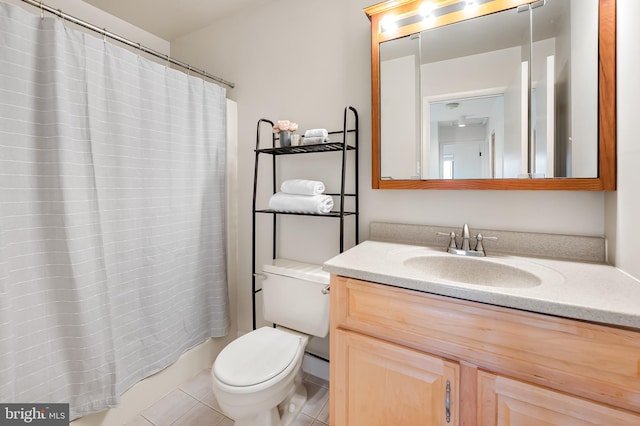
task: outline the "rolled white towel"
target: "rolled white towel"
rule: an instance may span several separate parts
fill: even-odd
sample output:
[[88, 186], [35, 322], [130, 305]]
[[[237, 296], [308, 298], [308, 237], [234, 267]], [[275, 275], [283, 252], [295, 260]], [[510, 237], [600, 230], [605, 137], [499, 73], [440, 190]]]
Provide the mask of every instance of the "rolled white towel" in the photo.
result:
[[269, 201], [269, 208], [276, 211], [294, 213], [305, 213], [326, 214], [332, 211], [334, 203], [332, 197], [327, 195], [304, 195], [288, 194], [280, 192], [273, 194]]
[[302, 143], [303, 145], [320, 144], [324, 143], [329, 142], [329, 139], [324, 137], [319, 136], [317, 137], [304, 137]]
[[300, 179], [292, 179], [290, 180], [286, 180], [282, 183], [280, 188], [283, 193], [291, 194], [308, 195], [315, 195], [322, 194], [325, 189], [323, 182], [319, 181]]
[[326, 139], [328, 139], [329, 135], [327, 129], [308, 129], [310, 130], [306, 130], [304, 136], [305, 138], [310, 137], [322, 137]]

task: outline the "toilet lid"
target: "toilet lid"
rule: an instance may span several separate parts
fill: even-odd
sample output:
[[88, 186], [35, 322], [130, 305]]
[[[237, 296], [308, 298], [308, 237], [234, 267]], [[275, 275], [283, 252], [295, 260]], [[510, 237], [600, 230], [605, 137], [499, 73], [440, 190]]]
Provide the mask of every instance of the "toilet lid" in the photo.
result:
[[301, 337], [270, 327], [263, 327], [242, 336], [225, 347], [218, 356], [213, 367], [215, 376], [225, 384], [238, 387], [255, 385], [271, 379], [281, 373], [295, 360], [301, 344]]

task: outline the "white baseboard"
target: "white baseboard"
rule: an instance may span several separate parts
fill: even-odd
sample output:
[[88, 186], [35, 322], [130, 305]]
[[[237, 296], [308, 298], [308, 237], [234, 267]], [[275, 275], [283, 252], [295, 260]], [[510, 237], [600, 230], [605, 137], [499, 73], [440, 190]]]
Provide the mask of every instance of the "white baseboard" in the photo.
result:
[[311, 355], [305, 353], [303, 360], [302, 368], [304, 372], [325, 380], [329, 382], [329, 362]]

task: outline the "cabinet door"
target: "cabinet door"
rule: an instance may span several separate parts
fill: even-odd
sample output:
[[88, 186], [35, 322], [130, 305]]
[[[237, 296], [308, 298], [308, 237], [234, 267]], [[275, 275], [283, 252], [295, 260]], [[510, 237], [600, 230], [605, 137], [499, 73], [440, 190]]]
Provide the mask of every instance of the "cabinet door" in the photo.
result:
[[408, 348], [356, 333], [337, 329], [334, 333], [334, 347], [336, 359], [332, 358], [331, 367], [335, 369], [332, 375], [332, 388], [331, 401], [333, 405], [331, 424], [337, 426], [441, 425], [457, 425], [459, 368], [458, 364]]
[[485, 426], [497, 425], [504, 426], [522, 426], [526, 425], [537, 426], [549, 425], [568, 426], [597, 425], [618, 426], [640, 425], [640, 416], [583, 399], [489, 373], [478, 372], [478, 424]]

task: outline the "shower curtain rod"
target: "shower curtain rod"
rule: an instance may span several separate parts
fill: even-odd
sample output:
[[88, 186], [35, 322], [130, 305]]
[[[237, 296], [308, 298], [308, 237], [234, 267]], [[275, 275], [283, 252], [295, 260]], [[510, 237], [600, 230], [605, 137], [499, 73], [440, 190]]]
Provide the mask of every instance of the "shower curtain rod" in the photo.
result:
[[40, 1], [30, 0], [20, 0], [24, 2], [41, 9], [42, 13], [46, 11], [58, 16], [61, 18], [90, 30], [98, 33], [146, 53], [169, 62], [178, 66], [227, 86], [231, 88], [235, 88], [235, 84], [185, 63], [135, 42], [96, 26], [88, 22], [67, 14], [58, 9], [56, 9], [44, 4]]

